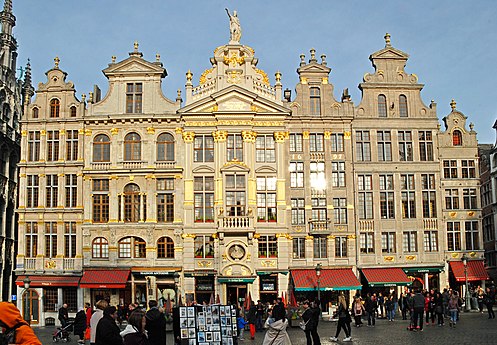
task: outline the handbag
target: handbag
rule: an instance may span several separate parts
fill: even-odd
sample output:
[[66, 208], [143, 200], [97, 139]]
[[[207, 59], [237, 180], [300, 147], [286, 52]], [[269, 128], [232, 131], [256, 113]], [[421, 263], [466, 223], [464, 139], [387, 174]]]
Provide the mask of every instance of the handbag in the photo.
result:
[[305, 331], [306, 330], [306, 326], [307, 324], [310, 320], [310, 319], [306, 322], [303, 321], [303, 320], [299, 322], [299, 327], [303, 330]]
[[91, 331], [90, 327], [87, 327], [85, 331], [84, 338], [86, 340], [90, 340], [91, 336]]

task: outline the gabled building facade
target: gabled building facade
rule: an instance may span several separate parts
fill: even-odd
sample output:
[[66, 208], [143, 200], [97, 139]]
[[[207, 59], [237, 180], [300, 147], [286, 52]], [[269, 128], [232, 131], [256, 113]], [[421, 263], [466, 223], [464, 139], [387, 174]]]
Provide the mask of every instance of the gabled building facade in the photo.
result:
[[[73, 309], [85, 302], [107, 299], [113, 304], [144, 303], [149, 300], [240, 302], [248, 298], [269, 301], [282, 294], [289, 300], [320, 296], [324, 306], [336, 299], [337, 292], [377, 291], [409, 285], [426, 288], [443, 288], [453, 281], [453, 287], [460, 287], [458, 268], [463, 253], [483, 268], [478, 176], [465, 168], [477, 166], [476, 134], [465, 126], [466, 117], [454, 109], [445, 119], [446, 129], [441, 131], [434, 101], [427, 105], [421, 100], [418, 78], [404, 71], [409, 55], [393, 47], [387, 34], [384, 48], [369, 56], [376, 71], [366, 75], [359, 86], [364, 96], [356, 106], [346, 90], [336, 99], [325, 54], [318, 59], [313, 49], [308, 60], [302, 54], [295, 97], [283, 89], [281, 73], [275, 73], [274, 85], [259, 67], [254, 49], [239, 42], [240, 36], [215, 49], [209, 65], [195, 85], [192, 73], [187, 71], [184, 94], [179, 89], [175, 101], [162, 96], [161, 81], [167, 74], [158, 54], [153, 62], [144, 59], [137, 42], [126, 60], [118, 61], [115, 57], [103, 72], [109, 82], [107, 94], [102, 98], [99, 89], [77, 100], [73, 83], [68, 82], [56, 58], [54, 68], [47, 72], [47, 81], [41, 84], [23, 122], [19, 213], [21, 233], [17, 263], [18, 285], [26, 274], [35, 284], [29, 291], [31, 300], [38, 301], [39, 313], [35, 319], [42, 325], [64, 301]], [[446, 189], [457, 189], [462, 206], [468, 189], [469, 203], [456, 212], [447, 204]], [[445, 160], [457, 159], [461, 181], [444, 176]], [[475, 276], [473, 280], [478, 283], [487, 276]], [[458, 130], [462, 141], [453, 141]], [[465, 226], [453, 227], [455, 220]]]

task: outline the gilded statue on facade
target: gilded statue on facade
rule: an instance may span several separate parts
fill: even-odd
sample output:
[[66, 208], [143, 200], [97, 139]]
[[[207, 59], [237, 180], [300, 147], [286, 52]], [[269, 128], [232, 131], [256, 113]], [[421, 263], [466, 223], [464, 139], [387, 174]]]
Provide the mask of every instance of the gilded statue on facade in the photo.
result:
[[235, 9], [231, 15], [228, 9], [229, 8], [225, 8], [230, 20], [230, 43], [238, 43], [240, 42], [241, 34], [242, 33], [239, 19], [237, 15], [237, 11]]

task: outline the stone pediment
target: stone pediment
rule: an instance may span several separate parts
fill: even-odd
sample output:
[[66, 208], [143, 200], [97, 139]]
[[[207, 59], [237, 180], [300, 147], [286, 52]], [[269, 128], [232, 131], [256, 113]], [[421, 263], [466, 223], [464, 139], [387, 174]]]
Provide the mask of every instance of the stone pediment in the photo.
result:
[[240, 172], [249, 172], [250, 168], [243, 162], [239, 161], [235, 159], [226, 163], [225, 163], [221, 169], [222, 172], [233, 172], [231, 173]]
[[311, 63], [299, 68], [298, 71], [300, 73], [306, 72], [315, 73], [325, 73], [327, 74], [331, 72], [331, 68], [321, 65], [323, 64], [315, 63]]
[[208, 166], [201, 166], [194, 169], [193, 168], [193, 173], [214, 173], [215, 171], [214, 169]]
[[167, 76], [166, 70], [163, 68], [161, 63], [151, 63], [139, 57], [133, 56], [118, 63], [111, 63], [108, 68], [103, 71], [105, 75], [126, 74], [159, 74], [163, 77]]
[[259, 95], [250, 91], [241, 88], [237, 86], [232, 86], [212, 94], [185, 107], [179, 110], [180, 113], [210, 113], [214, 112], [221, 113], [228, 113], [232, 112], [241, 113], [289, 113], [288, 109], [270, 100], [266, 99]]
[[371, 59], [408, 59], [409, 55], [406, 53], [400, 50], [396, 49], [392, 47], [388, 47], [376, 52], [371, 55]]

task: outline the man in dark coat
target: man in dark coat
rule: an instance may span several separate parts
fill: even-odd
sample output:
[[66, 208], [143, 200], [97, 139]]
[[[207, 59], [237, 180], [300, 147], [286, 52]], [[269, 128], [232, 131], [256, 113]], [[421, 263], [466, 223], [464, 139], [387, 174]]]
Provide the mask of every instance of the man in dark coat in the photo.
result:
[[286, 313], [284, 305], [281, 297], [278, 297], [276, 301], [276, 303], [273, 308], [272, 315], [274, 319], [274, 321], [283, 320], [286, 318]]
[[103, 317], [99, 321], [97, 326], [96, 333], [95, 345], [123, 345], [123, 340], [120, 334], [120, 330], [116, 323], [117, 315], [117, 310], [115, 306], [110, 306], [105, 308], [103, 312]]
[[63, 328], [67, 325], [68, 321], [68, 306], [65, 302], [62, 307], [58, 310], [58, 319], [61, 323], [62, 328]]
[[148, 333], [148, 337], [150, 345], [164, 345], [166, 340], [166, 321], [164, 313], [158, 308], [158, 303], [154, 300], [149, 300], [149, 309], [145, 315], [146, 319], [146, 329]]
[[84, 345], [84, 335], [87, 327], [85, 310], [81, 309], [76, 315], [74, 321], [74, 334], [79, 336], [79, 340], [78, 343], [83, 343]]

